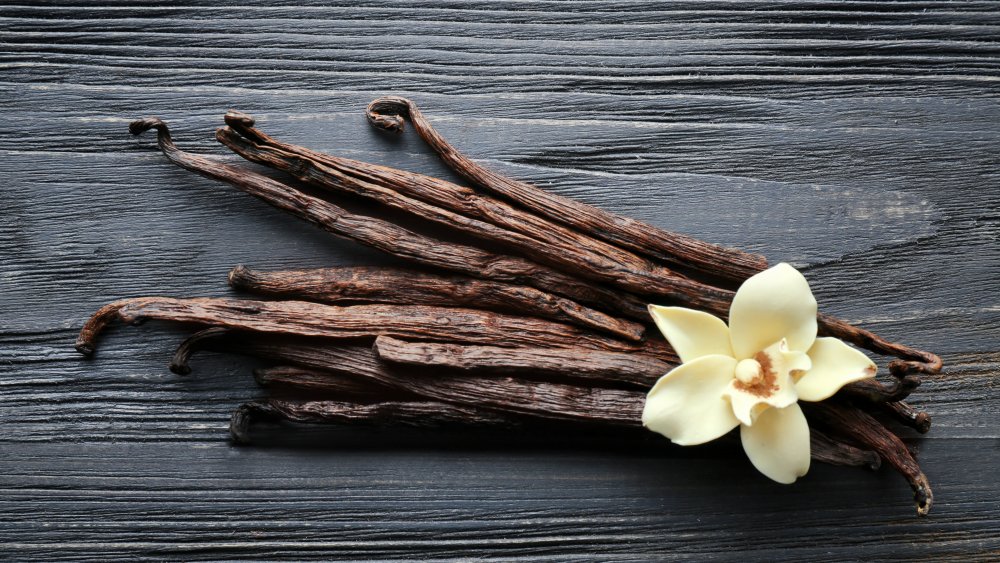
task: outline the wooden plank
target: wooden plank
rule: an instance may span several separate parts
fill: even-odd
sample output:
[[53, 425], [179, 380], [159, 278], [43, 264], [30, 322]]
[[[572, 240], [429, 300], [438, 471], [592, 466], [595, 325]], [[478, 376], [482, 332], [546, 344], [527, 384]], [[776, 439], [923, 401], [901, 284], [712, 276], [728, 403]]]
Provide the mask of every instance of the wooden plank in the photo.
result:
[[[202, 0], [167, 6], [108, 0], [102, 2], [0, 3], [0, 145], [5, 171], [0, 197], [0, 557], [14, 559], [414, 559], [639, 560], [752, 558], [809, 560], [954, 558], [987, 560], [1000, 557], [996, 479], [1000, 372], [1000, 190], [996, 186], [1000, 153], [998, 10], [986, 2], [721, 2], [628, 3], [523, 1], [501, 8], [491, 1], [281, 2], [236, 8]], [[295, 429], [296, 447], [279, 447], [273, 430], [264, 448], [232, 449], [225, 440], [229, 413], [238, 403], [262, 395], [249, 378], [250, 360], [211, 354], [196, 357], [192, 377], [169, 375], [165, 362], [185, 331], [158, 323], [112, 330], [95, 360], [83, 361], [71, 349], [77, 327], [100, 303], [134, 295], [229, 295], [224, 274], [237, 262], [267, 268], [390, 262], [368, 251], [337, 241], [228, 188], [178, 170], [152, 149], [152, 138], [132, 139], [124, 130], [129, 119], [152, 114], [171, 121], [180, 147], [223, 156], [211, 133], [231, 106], [254, 114], [267, 132], [313, 148], [454, 179], [412, 134], [392, 138], [370, 130], [360, 112], [370, 99], [390, 92], [416, 99], [442, 133], [478, 160], [550, 189], [698, 237], [759, 252], [803, 267], [824, 310], [945, 356], [947, 372], [926, 382], [912, 399], [935, 417], [931, 435], [911, 438], [936, 489], [938, 503], [929, 520], [914, 521], [906, 485], [896, 475], [818, 466], [795, 487], [780, 487], [755, 474], [733, 441], [687, 450], [657, 441], [569, 435], [503, 436], [454, 432], [437, 435]]]
[[676, 560], [730, 558], [735, 550], [747, 558], [835, 561], [847, 558], [894, 559], [902, 557], [991, 559], [1000, 547], [993, 468], [999, 461], [995, 440], [934, 440], [924, 451], [929, 474], [947, 472], [950, 458], [963, 458], [970, 447], [981, 451], [980, 461], [939, 484], [939, 495], [947, 499], [932, 518], [916, 521], [900, 513], [899, 502], [909, 494], [904, 483], [893, 474], [872, 475], [860, 469], [818, 467], [792, 488], [768, 482], [743, 461], [734, 463], [697, 453], [682, 458], [657, 452], [490, 450], [423, 451], [418, 440], [412, 449], [291, 450], [283, 448], [231, 449], [222, 444], [32, 444], [0, 458], [0, 537], [6, 540], [5, 554], [18, 561], [33, 556], [51, 561], [113, 553], [156, 558], [195, 560], [246, 557], [262, 559], [419, 559], [464, 557], [471, 553], [499, 559]]

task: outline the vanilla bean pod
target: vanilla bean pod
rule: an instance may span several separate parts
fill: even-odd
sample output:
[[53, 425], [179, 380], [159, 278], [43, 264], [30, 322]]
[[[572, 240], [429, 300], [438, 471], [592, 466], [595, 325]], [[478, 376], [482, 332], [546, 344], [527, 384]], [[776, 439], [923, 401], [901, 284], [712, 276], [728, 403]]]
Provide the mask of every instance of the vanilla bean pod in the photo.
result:
[[105, 306], [86, 322], [77, 341], [77, 350], [85, 354], [93, 353], [98, 335], [107, 324], [117, 318], [129, 324], [145, 318], [222, 327], [266, 333], [335, 338], [372, 338], [380, 335], [508, 346], [517, 346], [545, 344], [557, 347], [580, 347], [619, 351], [637, 351], [645, 349], [645, 343], [629, 343], [581, 330], [574, 327], [534, 318], [513, 316], [478, 310], [423, 306], [363, 305], [343, 307], [298, 301], [255, 301], [219, 298], [180, 299], [161, 297], [146, 297], [118, 301]]
[[[185, 375], [191, 372], [190, 361], [194, 353], [204, 350], [240, 354], [297, 366], [318, 372], [325, 372], [342, 375], [351, 373], [356, 369], [372, 369], [376, 365], [369, 345], [349, 344], [324, 338], [264, 334], [213, 327], [193, 333], [178, 346], [171, 360], [170, 368], [174, 373]], [[366, 386], [389, 390], [387, 386], [361, 382]]]
[[[616, 391], [600, 389], [592, 391], [598, 403], [617, 401], [610, 410], [588, 413], [586, 398], [589, 388], [508, 378], [484, 377], [445, 372], [438, 369], [422, 369], [413, 366], [397, 367], [380, 360], [370, 346], [336, 345], [315, 339], [279, 338], [259, 334], [206, 329], [191, 336], [178, 347], [171, 364], [181, 368], [180, 373], [190, 372], [188, 365], [191, 354], [200, 349], [222, 350], [319, 371], [355, 377], [364, 384], [446, 402], [454, 402], [504, 412], [511, 411], [543, 418], [595, 420], [602, 423], [602, 416], [608, 417], [607, 423], [638, 424], [641, 417], [629, 422], [614, 411], [623, 409], [636, 415], [642, 408], [644, 393], [637, 391], [622, 391], [623, 395], [615, 395]], [[534, 405], [531, 398], [536, 392], [542, 399], [548, 393], [548, 403]], [[512, 390], [513, 409], [505, 403], [504, 389]], [[554, 413], [545, 412], [549, 402], [556, 405]], [[609, 391], [609, 398], [604, 398], [603, 391]]]
[[824, 433], [814, 429], [810, 429], [810, 446], [811, 456], [813, 460], [833, 465], [863, 467], [873, 470], [878, 470], [881, 466], [881, 459], [877, 453], [869, 450], [864, 450], [835, 440]]
[[170, 371], [179, 375], [187, 375], [191, 373], [190, 358], [196, 351], [207, 348], [218, 351], [229, 351], [227, 348], [207, 347], [207, 343], [231, 342], [236, 338], [250, 333], [242, 333], [229, 328], [214, 326], [197, 331], [186, 338], [176, 349], [171, 359], [169, 366]]
[[881, 383], [874, 379], [861, 380], [845, 386], [838, 392], [837, 396], [848, 400], [861, 401], [878, 406], [881, 411], [886, 413], [896, 420], [922, 433], [927, 433], [931, 427], [931, 418], [929, 414], [914, 408], [903, 401], [920, 383], [919, 379], [911, 375], [905, 375], [895, 381], [891, 386]]
[[[675, 358], [668, 361], [633, 354], [583, 350], [544, 348], [505, 348], [448, 343], [414, 342], [381, 336], [376, 339], [374, 348], [380, 359], [396, 364], [454, 369], [473, 372], [489, 372], [527, 375], [531, 374], [554, 375], [570, 379], [584, 379], [603, 385], [620, 383], [648, 390], [661, 377], [680, 362]], [[879, 409], [888, 413], [901, 422], [925, 434], [930, 428], [930, 416], [902, 402], [875, 401]], [[845, 386], [845, 397], [853, 396], [853, 387], [866, 385], [873, 382], [865, 380]]]
[[904, 402], [890, 402], [880, 403], [881, 409], [894, 419], [903, 424], [921, 433], [928, 433], [931, 427], [931, 416], [927, 413], [919, 410]]
[[[631, 219], [614, 215], [570, 199], [555, 195], [528, 184], [507, 178], [482, 167], [458, 152], [434, 130], [411, 101], [398, 97], [383, 97], [368, 105], [367, 114], [371, 123], [386, 130], [401, 130], [405, 118], [410, 119], [418, 133], [454, 170], [479, 186], [509, 198], [537, 213], [638, 252], [651, 249], [664, 249], [662, 254], [656, 256], [676, 266], [688, 265], [706, 274], [739, 283], [767, 266], [762, 257], [713, 245], [688, 237], [658, 230], [653, 227]], [[930, 353], [887, 341], [870, 332], [853, 326], [841, 320], [822, 314], [818, 317], [821, 333], [845, 340], [867, 349], [900, 358], [890, 363], [890, 372], [899, 379], [907, 379], [903, 387], [916, 387], [920, 379], [909, 375], [916, 373], [934, 374], [939, 372], [942, 364], [940, 358]], [[687, 280], [675, 280], [675, 285], [683, 288], [680, 296], [663, 290], [662, 296], [703, 309], [725, 318], [733, 293], [704, 284], [694, 283], [689, 285]], [[688, 292], [698, 293], [702, 299], [697, 303], [686, 300]]]
[[236, 352], [277, 362], [353, 376], [376, 385], [437, 401], [459, 404], [506, 413], [513, 413], [547, 419], [588, 421], [625, 426], [639, 426], [645, 393], [640, 392], [584, 387], [524, 380], [511, 377], [479, 377], [442, 372], [421, 373], [413, 368], [399, 369], [378, 359], [371, 347], [315, 345], [311, 340], [272, 339], [262, 335], [238, 333], [225, 334], [216, 332], [199, 338], [197, 334], [179, 347], [172, 364], [185, 365], [192, 351], [210, 344], [216, 339], [233, 337], [234, 341], [222, 345]]
[[[296, 402], [277, 399], [242, 404], [232, 415], [230, 430], [234, 442], [238, 444], [250, 443], [249, 430], [254, 422], [289, 422], [346, 425], [435, 427], [456, 425], [472, 427], [496, 427], [520, 431], [537, 423], [512, 414], [481, 409], [473, 406], [434, 401], [393, 401], [365, 404], [325, 401]], [[811, 436], [811, 456], [815, 461], [842, 466], [857, 466], [878, 469], [880, 462], [878, 455], [834, 440], [821, 433], [813, 432]], [[596, 423], [606, 422], [601, 420], [591, 420]], [[640, 430], [636, 424], [633, 429]]]
[[377, 218], [355, 214], [322, 199], [309, 196], [285, 184], [260, 174], [208, 158], [181, 151], [173, 144], [167, 125], [159, 118], [146, 118], [130, 123], [130, 132], [137, 135], [152, 128], [157, 130], [157, 143], [164, 155], [174, 164], [207, 177], [225, 182], [276, 207], [287, 211], [335, 235], [352, 240], [415, 263], [481, 278], [532, 286], [636, 320], [648, 321], [645, 300], [587, 282], [525, 259], [497, 254], [472, 246], [457, 244], [422, 235]]
[[420, 136], [442, 159], [453, 170], [478, 186], [490, 192], [513, 201], [550, 219], [632, 251], [651, 256], [684, 271], [693, 270], [711, 279], [722, 278], [734, 286], [767, 267], [766, 259], [761, 256], [704, 242], [687, 236], [662, 230], [630, 218], [614, 214], [569, 198], [563, 197], [494, 172], [476, 163], [457, 150], [435, 131], [413, 102], [401, 97], [390, 96], [377, 99], [369, 104], [366, 114], [372, 124], [382, 129], [393, 131], [402, 131], [404, 119], [409, 119]]
[[[292, 339], [220, 329], [206, 329], [189, 337], [178, 349], [171, 364], [184, 373], [190, 371], [187, 365], [192, 353], [200, 348], [220, 349], [299, 366], [317, 377], [339, 375], [352, 378], [364, 388], [372, 386], [382, 389], [385, 397], [395, 397], [394, 392], [474, 409], [478, 414], [483, 409], [500, 417], [520, 415], [536, 418], [575, 421], [639, 428], [645, 393], [526, 381], [510, 377], [501, 379], [434, 373], [405, 373], [379, 360], [368, 347], [319, 345], [316, 339]], [[839, 442], [818, 431], [811, 436], [813, 459], [840, 465], [873, 466], [878, 463], [871, 453]], [[376, 409], [383, 416], [391, 416], [392, 406]], [[338, 420], [343, 423], [351, 423], [350, 417]], [[354, 413], [373, 412], [355, 409]], [[472, 424], [481, 419], [469, 419]]]
[[890, 431], [877, 420], [865, 412], [851, 406], [827, 402], [803, 404], [803, 409], [811, 424], [815, 424], [831, 436], [873, 451], [879, 455], [882, 460], [890, 465], [907, 480], [913, 490], [918, 515], [923, 516], [927, 515], [933, 503], [933, 494], [929, 482], [910, 452], [901, 439]]
[[503, 348], [492, 346], [469, 346], [450, 343], [414, 342], [381, 336], [375, 340], [374, 349], [379, 358], [390, 363], [415, 366], [445, 368], [473, 372], [488, 372], [526, 375], [539, 374], [586, 380], [599, 384], [624, 384], [646, 390], [652, 387], [656, 381], [680, 362], [676, 359], [669, 363], [655, 358], [628, 353], [603, 352], [583, 349], [562, 349], [531, 347]]
[[[498, 242], [517, 249], [532, 259], [600, 281], [622, 283], [630, 278], [663, 280], [678, 277], [676, 273], [652, 263], [647, 259], [512, 206], [479, 195], [473, 190], [431, 177], [398, 171], [328, 155], [322, 157], [301, 147], [280, 143], [252, 128], [253, 117], [230, 111], [225, 118], [232, 126], [217, 130], [217, 139], [237, 154], [250, 161], [282, 170], [311, 185], [338, 192], [345, 192], [371, 199], [385, 205], [490, 241]], [[649, 292], [647, 285], [638, 285], [639, 289]], [[258, 144], [255, 140], [266, 140], [272, 143]], [[625, 288], [635, 290], [635, 285]]]
[[[444, 349], [454, 354], [442, 361], [427, 353], [435, 350], [435, 345], [427, 342], [408, 342], [386, 337], [378, 337], [373, 347], [341, 344], [324, 339], [279, 337], [222, 329], [215, 327], [196, 332], [183, 341], [176, 350], [170, 364], [171, 371], [183, 375], [190, 373], [189, 360], [196, 351], [204, 349], [244, 354], [275, 361], [290, 363], [329, 373], [351, 373], [360, 369], [378, 372], [387, 366], [374, 358], [394, 364], [410, 365], [405, 371], [416, 377], [437, 377], [443, 368], [464, 369], [473, 372], [488, 372], [506, 364], [509, 369], [499, 368], [499, 372], [528, 373], [589, 380], [603, 385], [630, 384], [646, 391], [672, 364], [638, 354], [598, 353], [582, 348], [565, 349], [474, 347], [445, 344]], [[464, 354], [464, 366], [454, 359]], [[562, 363], [570, 365], [570, 369], [561, 368]], [[528, 361], [518, 361], [523, 355]]]
[[392, 267], [346, 267], [268, 272], [253, 270], [241, 265], [232, 269], [228, 277], [230, 285], [235, 288], [267, 296], [299, 298], [332, 304], [345, 303], [382, 303], [466, 307], [546, 318], [612, 334], [625, 339], [639, 341], [645, 329], [640, 324], [618, 319], [564, 298], [531, 287], [461, 276], [450, 276]]
[[[589, 380], [596, 384], [603, 385], [620, 383], [648, 390], [656, 381], [679, 363], [677, 358], [665, 360], [635, 354], [585, 350], [525, 347], [511, 348], [457, 344], [445, 342], [414, 342], [381, 336], [376, 339], [374, 348], [380, 359], [397, 364], [454, 369], [475, 372], [490, 372], [526, 375], [530, 374], [555, 375], [563, 378]], [[931, 424], [930, 416], [901, 401], [887, 401], [883, 399], [872, 402], [896, 419], [922, 433], [928, 432]], [[864, 380], [844, 386], [845, 396], [855, 396], [854, 387], [866, 388], [875, 380]]]
[[[230, 274], [233, 286], [284, 297], [300, 292], [312, 299], [337, 303], [382, 303], [338, 306], [292, 301], [144, 298], [119, 301], [103, 307], [83, 327], [76, 348], [92, 354], [100, 331], [114, 318], [129, 322], [149, 318], [218, 326], [193, 335], [178, 348], [171, 369], [185, 373], [191, 353], [202, 348], [225, 349], [281, 363], [253, 372], [259, 384], [311, 398], [333, 395], [340, 400], [299, 403], [277, 399], [244, 405], [232, 417], [233, 440], [245, 441], [253, 418], [335, 424], [434, 426], [456, 424], [524, 429], [543, 421], [569, 422], [585, 431], [597, 424], [639, 432], [646, 390], [679, 360], [662, 338], [642, 339], [642, 327], [611, 315], [649, 322], [641, 294], [661, 303], [686, 305], [726, 318], [734, 294], [730, 288], [767, 265], [763, 258], [662, 231], [551, 194], [484, 169], [447, 145], [407, 99], [390, 98], [373, 101], [368, 118], [386, 128], [401, 127], [405, 116], [448, 164], [477, 184], [514, 205], [444, 181], [281, 144], [253, 128], [252, 117], [230, 113], [216, 137], [244, 158], [283, 170], [315, 186], [367, 197], [398, 210], [527, 256], [530, 260], [425, 236], [381, 219], [359, 215], [260, 174], [177, 150], [163, 121], [147, 118], [130, 124], [134, 134], [156, 127], [160, 149], [173, 164], [232, 185], [333, 233], [427, 267], [461, 273], [476, 279], [391, 269], [341, 269], [274, 273], [285, 278], [259, 279], [259, 273], [238, 267]], [[886, 340], [842, 320], [819, 314], [819, 332], [895, 358], [888, 366], [895, 385], [869, 381], [852, 384], [827, 402], [802, 405], [810, 421], [813, 460], [876, 468], [883, 460], [906, 478], [913, 489], [919, 515], [926, 515], [933, 501], [932, 491], [913, 455], [896, 434], [900, 423], [926, 433], [931, 417], [901, 401], [920, 384], [919, 375], [940, 372], [939, 356]], [[481, 311], [481, 307], [525, 314], [531, 318]], [[455, 304], [473, 306], [478, 310], [440, 307]]]
[[[284, 152], [272, 147], [254, 145], [236, 135], [230, 128], [217, 130], [217, 138], [230, 149], [247, 159], [286, 171], [308, 184], [332, 190], [364, 195], [392, 208], [406, 211], [429, 221], [448, 226], [463, 233], [513, 248], [533, 260], [593, 281], [611, 284], [627, 291], [669, 299], [672, 303], [699, 308], [706, 308], [726, 298], [727, 292], [683, 277], [670, 270], [608, 245], [590, 251], [585, 238], [561, 241], [551, 236], [555, 230], [534, 232], [535, 238], [482, 221], [469, 218], [400, 194], [381, 185], [352, 178], [310, 159]], [[589, 245], [597, 245], [597, 241], [590, 241]]]
[[218, 327], [212, 327], [193, 333], [176, 348], [170, 363], [170, 371], [180, 375], [187, 375], [191, 373], [190, 361], [193, 354], [202, 350], [253, 355], [267, 359], [284, 359], [280, 356], [268, 355], [266, 351], [278, 347], [290, 347], [308, 345], [310, 350], [322, 349], [325, 363], [342, 367], [337, 371], [286, 365], [254, 369], [253, 374], [256, 382], [263, 387], [273, 387], [350, 397], [354, 399], [387, 400], [406, 396], [385, 386], [347, 375], [343, 371], [359, 361], [359, 355], [366, 362], [371, 355], [369, 346], [345, 345], [336, 341], [314, 338], [292, 338], [285, 336], [264, 335]]
[[[645, 394], [639, 392], [530, 381], [512, 377], [486, 378], [448, 374], [407, 374], [383, 363], [364, 347], [322, 347], [278, 341], [258, 335], [236, 335], [243, 339], [233, 350], [259, 357], [351, 376], [376, 385], [428, 399], [538, 418], [639, 427]], [[918, 509], [924, 513], [929, 509], [930, 488], [915, 462], [899, 439], [874, 418], [859, 409], [826, 402], [820, 403], [802, 403], [810, 419], [821, 428], [812, 438], [813, 457], [819, 461], [848, 465], [871, 465], [875, 463], [870, 454], [857, 448], [845, 447], [832, 436], [845, 439], [876, 453], [909, 480], [917, 493]], [[193, 346], [181, 346], [189, 353]], [[223, 336], [217, 332], [208, 335]]]
[[285, 400], [272, 399], [243, 404], [231, 416], [230, 430], [233, 441], [238, 444], [250, 443], [249, 428], [254, 422], [267, 421], [274, 422], [281, 421], [351, 425], [384, 426], [405, 426], [428, 428], [459, 424], [464, 425], [509, 428], [516, 428], [521, 425], [521, 421], [503, 415], [465, 406], [429, 401], [410, 401], [364, 404], [330, 401], [295, 402]]
[[382, 402], [393, 400], [406, 399], [406, 395], [355, 377], [328, 371], [290, 366], [276, 366], [265, 368], [258, 368], [253, 371], [254, 380], [261, 386], [300, 393], [306, 393], [313, 398], [317, 396], [335, 396], [339, 399], [348, 398], [356, 402]]
[[[279, 207], [285, 208], [333, 232], [418, 262], [479, 276], [488, 271], [490, 278], [526, 283], [590, 303], [614, 307], [615, 299], [620, 297], [613, 292], [592, 286], [583, 287], [565, 275], [529, 262], [505, 257], [498, 257], [476, 248], [444, 244], [371, 218], [361, 218], [316, 198], [311, 198], [279, 182], [221, 163], [179, 151], [172, 143], [166, 125], [156, 118], [134, 122], [129, 128], [135, 135], [150, 128], [157, 128], [160, 148], [168, 158], [176, 164], [214, 178], [226, 181]], [[932, 354], [886, 341], [871, 333], [824, 315], [819, 315], [821, 332], [878, 352], [897, 356], [905, 360], [890, 363], [891, 372], [911, 387], [920, 380], [908, 375], [916, 372], [937, 373], [941, 366], [940, 358]], [[703, 308], [725, 318], [732, 293], [719, 290], [703, 296], [709, 299]], [[627, 303], [617, 303], [617, 309], [631, 318], [646, 318], [637, 301], [623, 296]], [[583, 289], [583, 295], [572, 295], [566, 292]], [[373, 223], [377, 229], [369, 229]]]
[[[249, 160], [288, 171], [306, 181], [318, 175], [330, 177], [335, 183], [333, 189], [343, 189], [367, 197], [384, 198], [382, 186], [398, 194], [438, 206], [467, 217], [482, 220], [562, 249], [570, 255], [585, 253], [587, 261], [602, 261], [611, 257], [634, 268], [650, 268], [648, 261], [601, 240], [579, 232], [498, 199], [480, 194], [473, 189], [426, 175], [360, 161], [335, 156], [277, 140], [255, 127], [254, 117], [232, 110], [225, 115], [225, 121], [229, 128], [217, 131], [217, 139], [238, 154]], [[351, 179], [378, 185], [374, 192], [368, 192], [364, 184], [350, 183]], [[240, 139], [234, 131], [247, 140]]]
[[[213, 178], [225, 181], [276, 206], [286, 209], [332, 232], [413, 261], [479, 277], [523, 283], [559, 294], [640, 320], [648, 319], [641, 302], [633, 297], [588, 284], [559, 272], [525, 260], [496, 255], [473, 247], [454, 245], [419, 235], [377, 219], [353, 215], [334, 205], [317, 198], [312, 198], [286, 185], [261, 175], [178, 150], [171, 141], [168, 128], [161, 120], [151, 118], [132, 122], [130, 129], [134, 135], [153, 127], [157, 129], [159, 146], [165, 155], [175, 164]], [[942, 360], [933, 354], [887, 341], [870, 332], [850, 325], [843, 321], [821, 314], [818, 319], [821, 333], [839, 338], [876, 352], [897, 356], [903, 360], [890, 363], [890, 372], [899, 379], [909, 378], [907, 386], [915, 386], [920, 380], [908, 374], [921, 372], [932, 374], [940, 371]], [[726, 318], [733, 293], [687, 280], [672, 280], [682, 286], [682, 296], [674, 295], [677, 302], [689, 304]]]
[[[235, 444], [246, 444], [250, 442], [250, 428], [256, 422], [284, 422], [391, 427], [396, 426], [427, 427], [455, 426], [500, 428], [522, 431], [532, 424], [529, 420], [466, 406], [433, 401], [396, 401], [368, 404], [360, 404], [330, 401], [296, 402], [276, 399], [246, 403], [237, 408], [231, 419], [230, 432]], [[811, 453], [814, 460], [834, 465], [867, 467], [874, 470], [880, 466], [880, 459], [876, 454], [838, 442], [818, 432], [811, 434]]]
[[[933, 354], [884, 340], [871, 332], [855, 327], [839, 319], [820, 314], [818, 318], [822, 333], [839, 338], [876, 352], [902, 358], [889, 364], [890, 372], [900, 380], [892, 392], [892, 398], [897, 401], [904, 398], [921, 382], [912, 373], [939, 373], [942, 360]], [[674, 303], [704, 309], [724, 318], [728, 315], [732, 292], [705, 284], [668, 275], [666, 279], [655, 275], [653, 281], [642, 277], [646, 274], [633, 272], [637, 277], [617, 281], [619, 285], [637, 293], [666, 297]], [[367, 164], [333, 157], [277, 141], [253, 127], [253, 117], [231, 111], [226, 116], [226, 122], [254, 141], [269, 145], [276, 154], [287, 148], [290, 152], [299, 151], [299, 159], [295, 161], [299, 167], [309, 168], [313, 161], [333, 165], [338, 164], [348, 170], [363, 168]], [[551, 204], [567, 205], [561, 212], [561, 216], [573, 216], [575, 206], [584, 206], [574, 200], [556, 197]], [[365, 170], [371, 179], [377, 177], [374, 172], [385, 174], [392, 169], [372, 165], [371, 170]], [[397, 104], [397, 109], [402, 108], [401, 104], [416, 110], [406, 99], [386, 98]], [[717, 273], [731, 264], [721, 262], [715, 265]], [[413, 177], [404, 177], [398, 183], [417, 182]], [[553, 195], [534, 187], [523, 184], [543, 195]], [[642, 225], [651, 232], [655, 231], [652, 226]], [[707, 243], [683, 237], [703, 245]], [[437, 135], [427, 126], [430, 134]], [[684, 261], [690, 257], [683, 255]]]
[[[358, 362], [346, 372], [395, 389], [433, 400], [479, 408], [505, 413], [512, 413], [546, 419], [582, 421], [625, 426], [634, 426], [640, 424], [644, 393], [521, 380], [513, 377], [482, 378], [442, 373], [420, 376], [395, 368], [379, 361], [371, 351], [367, 362]], [[324, 367], [322, 356], [303, 354], [304, 350], [280, 349], [272, 351], [277, 355], [287, 356], [288, 361], [312, 367]]]
[[372, 383], [427, 399], [543, 419], [587, 422], [629, 427], [641, 427], [641, 415], [645, 392], [598, 388], [527, 380], [514, 377], [480, 377], [447, 373], [414, 373], [409, 369], [399, 369], [379, 360], [372, 351], [359, 348], [319, 347], [314, 345], [279, 342], [257, 336], [242, 340], [238, 348], [239, 352], [262, 358], [309, 368], [350, 375]]
[[893, 385], [886, 385], [874, 379], [868, 379], [855, 382], [841, 389], [840, 394], [846, 397], [860, 399], [872, 403], [883, 403], [903, 401], [919, 386], [920, 380], [910, 375], [894, 380]]

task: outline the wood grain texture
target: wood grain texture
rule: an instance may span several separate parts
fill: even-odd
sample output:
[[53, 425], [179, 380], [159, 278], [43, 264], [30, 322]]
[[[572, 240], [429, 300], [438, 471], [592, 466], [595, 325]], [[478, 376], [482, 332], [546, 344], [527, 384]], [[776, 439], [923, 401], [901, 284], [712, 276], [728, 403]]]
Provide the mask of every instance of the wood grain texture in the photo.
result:
[[[214, 559], [514, 559], [537, 560], [796, 559], [999, 559], [1000, 343], [1000, 11], [988, 2], [513, 2], [347, 2], [275, 1], [251, 6], [195, 1], [172, 3], [108, 1], [0, 2], [0, 255], [0, 560]], [[935, 489], [937, 504], [929, 519], [913, 520], [906, 483], [891, 473], [816, 466], [802, 483], [782, 488], [757, 475], [732, 441], [691, 449], [563, 432], [515, 437], [479, 433], [409, 434], [295, 428], [298, 445], [233, 448], [226, 442], [229, 414], [239, 403], [261, 396], [246, 358], [206, 354], [185, 379], [166, 372], [171, 351], [186, 333], [160, 323], [110, 331], [96, 360], [82, 360], [71, 348], [78, 327], [100, 304], [136, 295], [231, 296], [225, 274], [237, 263], [268, 269], [397, 263], [303, 224], [221, 184], [186, 173], [165, 161], [148, 138], [132, 139], [125, 128], [131, 119], [155, 114], [169, 121], [179, 146], [239, 162], [212, 140], [225, 110], [235, 107], [254, 115], [265, 130], [291, 143], [459, 181], [412, 135], [384, 136], [366, 126], [362, 109], [373, 97], [400, 94], [417, 102], [441, 133], [475, 160], [546, 188], [669, 229], [802, 266], [824, 311], [945, 357], [946, 372], [926, 382], [911, 399], [935, 417], [930, 435], [910, 438]]]

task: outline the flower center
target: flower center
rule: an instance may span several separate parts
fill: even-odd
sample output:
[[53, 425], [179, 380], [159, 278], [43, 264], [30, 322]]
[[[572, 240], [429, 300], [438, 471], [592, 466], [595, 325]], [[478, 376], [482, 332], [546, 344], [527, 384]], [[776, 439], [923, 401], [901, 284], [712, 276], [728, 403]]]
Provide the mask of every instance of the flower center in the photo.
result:
[[742, 360], [736, 365], [735, 376], [739, 381], [745, 385], [751, 385], [761, 377], [761, 366], [759, 362], [751, 358]]
[[762, 350], [752, 358], [742, 360], [737, 364], [735, 375], [737, 381], [736, 388], [759, 397], [768, 397], [780, 389], [777, 383], [777, 375], [770, 357]]

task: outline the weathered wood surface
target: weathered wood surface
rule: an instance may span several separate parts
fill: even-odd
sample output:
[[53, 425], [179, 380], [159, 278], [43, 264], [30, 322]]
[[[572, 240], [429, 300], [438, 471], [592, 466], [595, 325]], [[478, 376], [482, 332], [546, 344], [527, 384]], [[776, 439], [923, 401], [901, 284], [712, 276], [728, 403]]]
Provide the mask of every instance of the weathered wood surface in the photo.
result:
[[[1000, 95], [1000, 15], [991, 3], [602, 3], [385, 2], [327, 6], [277, 1], [267, 6], [215, 6], [193, 1], [161, 8], [108, 0], [102, 3], [0, 3], [0, 354], [0, 559], [372, 559], [487, 558], [640, 560], [749, 558], [817, 560], [1000, 557], [1000, 429]], [[906, 485], [894, 474], [818, 466], [795, 487], [776, 486], [755, 473], [733, 442], [692, 449], [557, 433], [527, 438], [450, 432], [441, 436], [353, 431], [318, 433], [295, 447], [232, 448], [227, 441], [228, 416], [237, 403], [259, 396], [245, 359], [207, 354], [186, 379], [168, 374], [165, 364], [182, 331], [156, 323], [109, 333], [96, 360], [83, 360], [71, 349], [77, 327], [103, 302], [141, 294], [227, 296], [226, 273], [236, 263], [269, 269], [390, 262], [367, 250], [339, 242], [221, 184], [191, 175], [167, 163], [149, 138], [131, 139], [125, 127], [132, 118], [155, 114], [171, 122], [180, 147], [225, 156], [211, 138], [226, 108], [253, 113], [266, 130], [293, 143], [453, 179], [414, 136], [387, 137], [369, 129], [361, 111], [370, 99], [390, 92], [414, 98], [448, 139], [483, 162], [567, 195], [715, 242], [738, 246], [804, 267], [825, 310], [902, 341], [942, 353], [947, 369], [912, 397], [935, 416], [931, 434], [914, 440], [938, 501], [929, 519], [914, 519]]]

